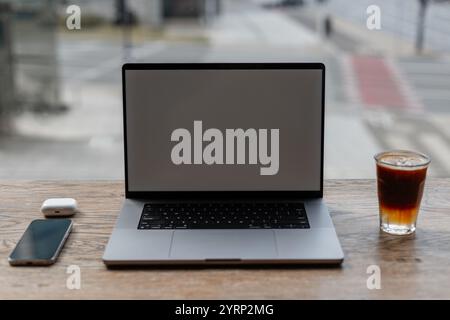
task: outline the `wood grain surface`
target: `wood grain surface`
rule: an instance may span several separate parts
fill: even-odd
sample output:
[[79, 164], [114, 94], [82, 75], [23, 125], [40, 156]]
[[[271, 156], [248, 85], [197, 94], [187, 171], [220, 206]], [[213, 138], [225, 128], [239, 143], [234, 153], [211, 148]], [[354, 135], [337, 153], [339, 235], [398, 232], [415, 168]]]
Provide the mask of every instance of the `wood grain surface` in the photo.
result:
[[[112, 231], [124, 194], [122, 181], [63, 182], [57, 181], [36, 181], [0, 182], [0, 299], [28, 298], [73, 299], [111, 298], [136, 299], [303, 299], [368, 299], [425, 298], [450, 299], [450, 179], [427, 180], [416, 235], [404, 237], [389, 236], [378, 231], [378, 208], [374, 180], [333, 180], [325, 182], [325, 199], [329, 208], [345, 254], [345, 260], [341, 267], [308, 267], [196, 268], [136, 268], [107, 270], [101, 259], [105, 246]], [[81, 212], [73, 217], [74, 228], [56, 264], [49, 267], [10, 267], [7, 258], [27, 226], [33, 219], [42, 218], [39, 208], [43, 200], [50, 197], [72, 197], [78, 200]], [[81, 289], [69, 290], [66, 286], [68, 265], [78, 265], [81, 269]], [[367, 268], [371, 265], [378, 265], [381, 269], [381, 290], [368, 290], [366, 283], [368, 277]]]

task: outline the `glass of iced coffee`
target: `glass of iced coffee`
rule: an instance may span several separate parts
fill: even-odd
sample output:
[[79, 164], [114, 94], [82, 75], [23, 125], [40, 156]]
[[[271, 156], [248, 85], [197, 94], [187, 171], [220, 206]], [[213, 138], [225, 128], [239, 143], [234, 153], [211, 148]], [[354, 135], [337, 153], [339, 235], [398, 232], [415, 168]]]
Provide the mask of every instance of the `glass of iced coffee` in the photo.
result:
[[417, 218], [423, 193], [427, 170], [430, 160], [428, 156], [417, 152], [398, 150], [394, 150], [380, 153], [375, 156], [377, 171], [377, 184], [379, 204], [379, 210], [380, 226], [381, 230], [387, 233], [397, 235], [407, 235], [415, 232]]

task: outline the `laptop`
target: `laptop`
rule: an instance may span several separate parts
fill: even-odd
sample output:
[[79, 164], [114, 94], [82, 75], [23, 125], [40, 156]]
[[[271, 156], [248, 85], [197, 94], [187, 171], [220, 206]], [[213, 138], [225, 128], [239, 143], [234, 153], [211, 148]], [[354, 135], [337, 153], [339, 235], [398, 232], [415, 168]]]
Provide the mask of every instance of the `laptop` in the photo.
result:
[[318, 63], [170, 63], [166, 64], [125, 64], [122, 69], [125, 167], [125, 198], [115, 227], [103, 255], [105, 265], [216, 264], [338, 264], [342, 262], [344, 255], [323, 197], [323, 178], [325, 65]]

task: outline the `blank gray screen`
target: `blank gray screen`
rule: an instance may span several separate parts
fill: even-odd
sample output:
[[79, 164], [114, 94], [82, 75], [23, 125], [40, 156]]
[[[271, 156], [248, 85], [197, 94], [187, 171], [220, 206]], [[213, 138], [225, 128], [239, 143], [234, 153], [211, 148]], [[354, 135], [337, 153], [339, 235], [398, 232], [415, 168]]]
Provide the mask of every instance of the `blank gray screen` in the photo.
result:
[[[322, 108], [322, 71], [318, 69], [287, 69], [269, 70], [125, 70], [126, 127], [128, 186], [129, 191], [316, 191], [320, 190], [321, 168]], [[174, 129], [185, 128], [194, 136], [193, 121], [202, 121], [203, 132], [210, 128], [219, 129], [224, 135], [224, 147], [226, 129], [268, 129], [279, 129], [279, 168], [277, 173], [272, 175], [260, 175], [260, 168], [265, 166], [259, 163], [231, 164], [174, 164], [171, 157], [172, 148], [178, 143], [170, 140]], [[204, 141], [200, 146], [205, 147], [210, 142]], [[246, 147], [251, 143], [247, 139]], [[270, 149], [270, 137], [268, 143]]]

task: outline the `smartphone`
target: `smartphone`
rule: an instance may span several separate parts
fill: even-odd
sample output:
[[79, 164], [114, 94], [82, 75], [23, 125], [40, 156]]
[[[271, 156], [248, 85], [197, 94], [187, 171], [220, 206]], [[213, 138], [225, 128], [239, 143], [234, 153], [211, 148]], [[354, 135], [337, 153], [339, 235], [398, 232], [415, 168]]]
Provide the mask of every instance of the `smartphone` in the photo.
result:
[[25, 232], [8, 258], [10, 265], [49, 265], [55, 263], [60, 252], [72, 228], [72, 221], [69, 219], [50, 219], [46, 220], [42, 219], [38, 219], [31, 222]]

